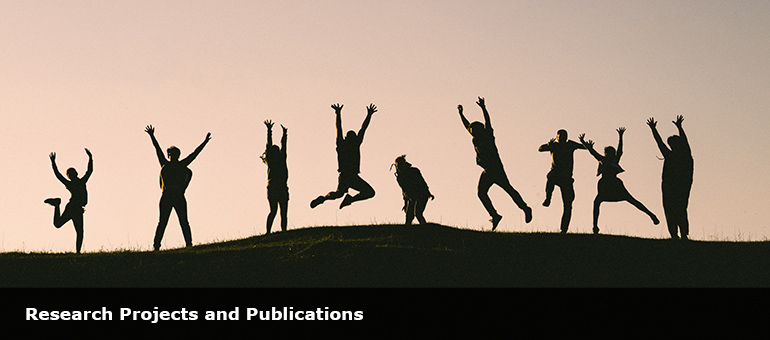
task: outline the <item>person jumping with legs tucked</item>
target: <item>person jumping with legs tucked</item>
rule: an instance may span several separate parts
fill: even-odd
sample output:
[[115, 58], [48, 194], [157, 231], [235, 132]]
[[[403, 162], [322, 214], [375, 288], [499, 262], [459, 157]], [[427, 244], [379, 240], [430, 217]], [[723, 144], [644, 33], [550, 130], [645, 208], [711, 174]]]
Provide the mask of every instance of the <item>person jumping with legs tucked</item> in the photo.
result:
[[54, 151], [49, 155], [54, 173], [56, 177], [67, 189], [71, 193], [71, 197], [63, 212], [60, 214], [61, 198], [48, 198], [44, 202], [54, 206], [54, 210], [53, 223], [56, 228], [60, 228], [67, 222], [72, 220], [76, 233], [76, 251], [79, 255], [81, 251], [83, 239], [83, 220], [84, 208], [88, 202], [88, 197], [86, 184], [93, 171], [93, 161], [91, 152], [87, 149], [84, 149], [89, 158], [87, 171], [81, 179], [77, 177], [78, 173], [74, 168], [70, 168], [66, 171], [68, 179], [63, 176], [59, 171], [55, 161], [56, 155]]
[[648, 215], [655, 225], [659, 224], [658, 218], [641, 203], [637, 200], [628, 192], [623, 183], [616, 175], [625, 171], [620, 167], [619, 162], [623, 152], [623, 135], [626, 129], [622, 127], [616, 130], [619, 135], [618, 150], [610, 146], [606, 147], [604, 157], [593, 149], [594, 144], [592, 140], [584, 141], [585, 133], [579, 136], [580, 141], [599, 162], [597, 176], [602, 175], [597, 185], [597, 195], [594, 201], [593, 208], [593, 233], [598, 234], [599, 230], [598, 225], [599, 209], [602, 202], [613, 202], [626, 201]]
[[557, 139], [550, 139], [550, 142], [539, 147], [539, 152], [550, 152], [552, 157], [551, 169], [547, 175], [546, 192], [546, 197], [543, 206], [547, 207], [550, 205], [552, 196], [555, 186], [559, 186], [561, 192], [563, 205], [563, 212], [560, 229], [562, 233], [566, 233], [568, 229], [572, 213], [572, 206], [575, 196], [573, 182], [574, 151], [580, 149], [587, 149], [584, 145], [568, 139], [567, 131], [562, 129], [557, 132]]
[[647, 122], [652, 131], [653, 136], [664, 158], [664, 162], [662, 174], [662, 185], [663, 205], [669, 231], [672, 239], [688, 240], [689, 224], [687, 209], [690, 193], [693, 181], [693, 161], [691, 149], [688, 140], [682, 127], [683, 117], [679, 115], [674, 123], [678, 129], [679, 135], [673, 135], [667, 139], [668, 147], [664, 144], [660, 135], [657, 130], [655, 118], [650, 118]]
[[492, 230], [495, 230], [502, 218], [497, 212], [493, 206], [488, 194], [490, 188], [494, 183], [504, 189], [520, 209], [524, 210], [526, 223], [530, 222], [532, 218], [532, 210], [524, 201], [518, 192], [513, 188], [508, 179], [506, 174], [495, 143], [495, 139], [488, 112], [485, 103], [484, 98], [479, 97], [477, 103], [482, 110], [485, 119], [485, 123], [477, 122], [470, 123], [463, 114], [463, 109], [462, 105], [458, 105], [458, 109], [460, 117], [464, 126], [473, 137], [472, 141], [476, 152], [476, 163], [484, 169], [480, 177], [478, 185], [478, 196], [486, 210], [491, 215]]
[[273, 122], [268, 120], [264, 122], [267, 128], [267, 138], [266, 149], [261, 158], [268, 167], [268, 174], [267, 195], [270, 207], [270, 211], [267, 217], [266, 228], [266, 234], [270, 233], [274, 219], [280, 205], [281, 215], [281, 231], [287, 231], [287, 215], [289, 195], [287, 183], [288, 178], [286, 141], [287, 143], [287, 128], [281, 125], [283, 132], [280, 148], [272, 143], [272, 132]]
[[[335, 110], [336, 118], [336, 148], [338, 159], [338, 171], [339, 173], [337, 189], [323, 196], [319, 196], [310, 203], [310, 207], [314, 208], [328, 200], [333, 200], [345, 196], [339, 207], [341, 209], [355, 202], [371, 198], [375, 195], [374, 189], [365, 181], [359, 176], [360, 170], [360, 147], [363, 141], [364, 135], [373, 115], [377, 110], [375, 104], [370, 104], [367, 108], [367, 115], [357, 135], [354, 131], [348, 131], [344, 138], [342, 132], [341, 112], [343, 105], [337, 104], [332, 104], [331, 107]], [[352, 196], [347, 193], [351, 188], [359, 192], [356, 196]]]
[[168, 159], [165, 158], [162, 150], [154, 135], [155, 128], [149, 124], [145, 130], [149, 135], [156, 152], [157, 157], [161, 167], [160, 178], [160, 186], [162, 190], [162, 194], [159, 205], [159, 222], [156, 229], [153, 246], [156, 252], [160, 249], [162, 240], [172, 209], [176, 211], [178, 219], [180, 223], [186, 246], [191, 248], [192, 244], [191, 230], [188, 221], [187, 210], [187, 203], [184, 195], [185, 191], [189, 184], [192, 176], [192, 172], [188, 167], [190, 163], [194, 160], [211, 139], [211, 133], [208, 132], [203, 142], [185, 159], [179, 160], [181, 153], [177, 147], [172, 146], [167, 149]]

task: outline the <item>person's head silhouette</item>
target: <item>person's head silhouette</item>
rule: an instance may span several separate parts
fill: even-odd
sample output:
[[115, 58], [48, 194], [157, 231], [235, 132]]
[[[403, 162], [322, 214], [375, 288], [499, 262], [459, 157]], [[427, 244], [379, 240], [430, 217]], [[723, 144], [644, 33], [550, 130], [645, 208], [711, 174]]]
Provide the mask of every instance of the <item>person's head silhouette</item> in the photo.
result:
[[174, 162], [178, 161], [181, 154], [181, 152], [177, 147], [173, 146], [172, 146], [167, 149], [167, 154], [169, 158], [170, 161]]
[[69, 168], [66, 172], [69, 179], [71, 180], [78, 179], [78, 174], [75, 168]]
[[559, 143], [565, 143], [568, 139], [568, 134], [566, 130], [562, 129], [557, 132], [557, 139]]
[[485, 130], [485, 125], [479, 121], [475, 121], [469, 125], [469, 131], [474, 137], [481, 133]]

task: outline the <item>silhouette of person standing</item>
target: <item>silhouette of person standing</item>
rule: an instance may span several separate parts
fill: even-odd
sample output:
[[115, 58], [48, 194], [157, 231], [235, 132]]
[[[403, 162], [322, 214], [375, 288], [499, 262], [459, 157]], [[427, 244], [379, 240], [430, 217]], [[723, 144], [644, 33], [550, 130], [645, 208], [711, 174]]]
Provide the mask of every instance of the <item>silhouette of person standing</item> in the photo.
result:
[[93, 161], [91, 152], [87, 149], [84, 149], [89, 158], [87, 171], [81, 179], [77, 177], [78, 173], [74, 168], [70, 168], [66, 171], [68, 179], [63, 176], [59, 171], [55, 161], [57, 153], [53, 152], [49, 155], [54, 173], [56, 177], [67, 189], [71, 193], [71, 197], [64, 210], [60, 215], [61, 198], [48, 198], [43, 202], [54, 206], [54, 210], [53, 223], [56, 228], [60, 228], [67, 222], [72, 220], [76, 233], [76, 251], [79, 255], [81, 251], [84, 231], [83, 226], [83, 216], [88, 199], [86, 184], [93, 171]]
[[557, 132], [557, 139], [552, 139], [546, 144], [540, 146], [539, 152], [550, 152], [552, 158], [551, 169], [547, 175], [546, 191], [546, 197], [543, 206], [548, 207], [551, 202], [552, 196], [555, 186], [559, 186], [561, 192], [563, 205], [563, 212], [560, 229], [562, 233], [567, 233], [572, 213], [572, 206], [575, 196], [573, 183], [574, 151], [580, 149], [587, 149], [584, 145], [568, 139], [567, 131], [562, 129]]
[[159, 205], [159, 221], [156, 230], [153, 247], [156, 252], [160, 249], [162, 240], [172, 209], [176, 211], [187, 248], [192, 246], [192, 238], [187, 213], [187, 203], [184, 195], [185, 191], [189, 184], [192, 176], [192, 171], [187, 167], [199, 154], [211, 138], [211, 133], [207, 133], [204, 141], [185, 159], [179, 160], [181, 152], [177, 147], [172, 146], [167, 149], [168, 160], [166, 159], [159, 144], [154, 135], [155, 129], [152, 125], [148, 125], [145, 130], [149, 135], [154, 147], [161, 167], [160, 178], [160, 186], [162, 190], [162, 194]]
[[287, 231], [287, 215], [289, 195], [287, 183], [288, 177], [288, 171], [286, 162], [287, 156], [286, 146], [287, 138], [287, 128], [281, 125], [283, 132], [280, 148], [272, 143], [272, 128], [274, 123], [267, 119], [264, 123], [267, 128], [267, 141], [265, 151], [261, 157], [262, 161], [268, 166], [268, 173], [267, 196], [270, 207], [270, 211], [267, 218], [266, 229], [266, 234], [270, 233], [274, 219], [280, 204], [281, 216], [281, 231]]
[[397, 182], [401, 188], [404, 201], [404, 206], [402, 210], [406, 213], [405, 225], [411, 225], [415, 215], [420, 224], [426, 224], [423, 214], [429, 199], [435, 198], [430, 192], [429, 188], [418, 168], [414, 167], [405, 159], [406, 155], [403, 155], [396, 158], [394, 163], [396, 170], [395, 174]]
[[[678, 129], [679, 135], [673, 135], [667, 139], [669, 148], [663, 142], [656, 128], [657, 123], [653, 118], [649, 118], [647, 123], [651, 129], [654, 138], [664, 158], [662, 177], [662, 185], [663, 205], [669, 231], [672, 239], [688, 240], [689, 225], [687, 209], [693, 178], [693, 160], [690, 146], [682, 126], [683, 116], [679, 115], [674, 123]], [[681, 236], [676, 235], [678, 231]]]
[[623, 183], [616, 175], [625, 171], [618, 165], [623, 152], [623, 135], [625, 131], [625, 127], [620, 127], [617, 131], [619, 135], [618, 150], [610, 146], [604, 147], [605, 155], [603, 156], [594, 150], [594, 144], [592, 140], [584, 141], [585, 133], [579, 136], [580, 141], [599, 162], [597, 176], [602, 175], [597, 185], [597, 194], [593, 206], [593, 233], [597, 235], [599, 231], [598, 224], [600, 205], [603, 202], [612, 202], [627, 201], [638, 209], [647, 214], [652, 220], [655, 225], [659, 224], [658, 218], [641, 203], [637, 200], [628, 192]]
[[519, 208], [523, 210], [525, 214], [525, 220], [528, 224], [532, 218], [532, 209], [525, 203], [520, 195], [510, 184], [506, 174], [495, 143], [495, 139], [488, 112], [485, 103], [484, 98], [478, 97], [477, 103], [482, 110], [485, 120], [484, 124], [477, 121], [470, 123], [463, 114], [463, 108], [461, 104], [457, 106], [463, 125], [473, 137], [472, 141], [476, 152], [476, 163], [484, 169], [480, 177], [478, 185], [478, 196], [490, 216], [494, 231], [503, 217], [497, 213], [487, 193], [493, 184], [496, 184], [505, 190]]
[[[374, 189], [365, 181], [359, 176], [360, 170], [360, 147], [364, 139], [364, 135], [373, 115], [377, 110], [375, 104], [370, 104], [367, 108], [367, 115], [357, 135], [354, 131], [348, 131], [344, 138], [342, 134], [341, 112], [343, 105], [337, 104], [332, 104], [331, 107], [335, 110], [336, 118], [336, 148], [338, 159], [338, 186], [336, 191], [330, 192], [324, 196], [319, 196], [310, 203], [310, 207], [314, 208], [328, 200], [333, 200], [345, 196], [339, 207], [341, 209], [346, 206], [350, 205], [354, 202], [372, 198], [375, 194]], [[359, 192], [356, 196], [350, 196], [347, 192], [351, 188]]]

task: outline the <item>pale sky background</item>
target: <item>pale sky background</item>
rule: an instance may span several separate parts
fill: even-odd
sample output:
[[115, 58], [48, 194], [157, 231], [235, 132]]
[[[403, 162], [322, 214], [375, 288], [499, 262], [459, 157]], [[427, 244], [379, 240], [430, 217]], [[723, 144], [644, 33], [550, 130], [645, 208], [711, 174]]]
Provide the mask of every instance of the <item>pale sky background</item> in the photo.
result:
[[[151, 250], [158, 214], [160, 168], [144, 126], [152, 124], [163, 149], [176, 144], [186, 157], [211, 131], [213, 139], [190, 167], [195, 174], [186, 195], [195, 245], [264, 234], [268, 204], [265, 193], [266, 167], [259, 158], [265, 148], [265, 119], [288, 126], [289, 228], [403, 222], [402, 199], [389, 164], [401, 153], [423, 173], [436, 199], [427, 205], [427, 220], [464, 229], [490, 230], [489, 217], [475, 194], [479, 176], [470, 135], [464, 130], [455, 107], [463, 103], [468, 120], [483, 120], [475, 98], [485, 96], [500, 154], [511, 182], [534, 211], [531, 224], [497, 185], [489, 193], [502, 218], [499, 232], [557, 232], [562, 207], [558, 188], [551, 208], [541, 207], [550, 155], [536, 151], [563, 127], [574, 141], [584, 131], [599, 149], [617, 143], [616, 127], [626, 126], [622, 178], [630, 192], [663, 220], [658, 227], [628, 203], [604, 203], [600, 220], [602, 233], [649, 238], [668, 238], [661, 201], [660, 180], [663, 162], [645, 120], [655, 116], [663, 139], [677, 132], [671, 121], [681, 113], [693, 149], [695, 172], [689, 212], [693, 240], [759, 240], [770, 238], [768, 199], [770, 80], [770, 1], [285, 1], [66, 1], [0, 1], [0, 173], [0, 251], [73, 252], [75, 235], [71, 222], [57, 230], [51, 224], [53, 208], [42, 201], [49, 197], [69, 198], [69, 193], [54, 177], [47, 154], [55, 150], [60, 171], [74, 166], [82, 176], [87, 166], [86, 146], [93, 152], [95, 172], [88, 183], [89, 201], [85, 215], [84, 251]], [[376, 197], [339, 210], [339, 199], [310, 210], [309, 201], [337, 186], [333, 102], [345, 104], [342, 113], [344, 130], [359, 130], [369, 102], [378, 106], [362, 146], [361, 176], [376, 189]], [[576, 151], [574, 168], [576, 197], [570, 233], [590, 233], [592, 201], [596, 193], [596, 162], [586, 151]], [[164, 238], [163, 249], [184, 246], [176, 215], [172, 216]], [[278, 217], [272, 230], [281, 229]]]

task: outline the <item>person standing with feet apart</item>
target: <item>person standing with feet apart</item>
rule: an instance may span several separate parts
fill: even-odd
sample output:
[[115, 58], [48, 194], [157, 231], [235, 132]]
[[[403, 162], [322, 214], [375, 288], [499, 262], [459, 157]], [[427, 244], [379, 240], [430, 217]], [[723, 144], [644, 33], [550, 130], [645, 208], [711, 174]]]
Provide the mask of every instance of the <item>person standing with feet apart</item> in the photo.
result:
[[593, 149], [594, 143], [592, 140], [585, 141], [585, 133], [579, 136], [580, 141], [599, 162], [597, 176], [602, 175], [597, 185], [597, 194], [594, 201], [593, 208], [593, 233], [598, 235], [599, 231], [598, 225], [599, 209], [602, 202], [613, 202], [626, 201], [649, 216], [655, 225], [659, 224], [658, 218], [641, 203], [637, 200], [628, 192], [623, 183], [616, 175], [625, 171], [618, 165], [623, 152], [623, 135], [625, 131], [625, 127], [621, 127], [616, 130], [619, 135], [619, 140], [617, 150], [611, 146], [604, 147], [605, 155], [601, 155]]
[[156, 229], [153, 246], [155, 251], [160, 250], [162, 238], [170, 216], [172, 208], [176, 211], [187, 248], [192, 246], [192, 238], [187, 213], [187, 203], [184, 195], [185, 191], [189, 184], [192, 176], [192, 172], [188, 167], [191, 162], [195, 159], [211, 139], [211, 133], [207, 133], [204, 141], [188, 156], [185, 159], [179, 160], [181, 152], [177, 147], [172, 146], [167, 149], [168, 160], [165, 158], [162, 150], [154, 135], [155, 129], [152, 125], [148, 125], [144, 131], [149, 134], [157, 155], [161, 167], [160, 178], [160, 185], [162, 192], [159, 205], [159, 222]]
[[[647, 122], [652, 131], [653, 136], [664, 158], [662, 177], [662, 185], [663, 205], [669, 231], [672, 239], [688, 240], [689, 223], [687, 210], [690, 193], [693, 181], [693, 160], [690, 146], [682, 126], [683, 116], [679, 115], [674, 123], [678, 129], [679, 135], [673, 135], [667, 139], [669, 148], [663, 142], [661, 137], [656, 128], [657, 122], [651, 117]], [[679, 230], [680, 236], [676, 235]]]
[[539, 147], [539, 152], [550, 152], [552, 157], [551, 169], [547, 175], [546, 192], [546, 197], [543, 206], [547, 207], [550, 205], [552, 196], [555, 186], [559, 186], [561, 193], [563, 205], [563, 212], [560, 229], [562, 233], [567, 233], [572, 213], [572, 206], [575, 196], [573, 183], [574, 151], [580, 149], [587, 149], [584, 145], [568, 139], [567, 131], [562, 129], [557, 132], [557, 139], [550, 139], [550, 142]]
[[[365, 181], [359, 176], [360, 170], [360, 147], [364, 139], [364, 135], [373, 115], [377, 110], [375, 104], [370, 104], [367, 108], [367, 115], [357, 135], [354, 131], [348, 131], [344, 138], [342, 132], [341, 112], [343, 105], [337, 104], [332, 104], [331, 107], [335, 110], [336, 118], [336, 148], [338, 159], [338, 171], [339, 173], [337, 189], [323, 196], [319, 196], [310, 203], [310, 207], [314, 208], [328, 200], [338, 199], [344, 195], [344, 198], [339, 207], [341, 209], [355, 202], [371, 198], [375, 195], [374, 189]], [[347, 193], [350, 188], [358, 191], [358, 195], [352, 196]]]
[[404, 205], [402, 210], [406, 213], [405, 225], [411, 225], [415, 216], [420, 224], [425, 224], [426, 220], [423, 214], [429, 199], [433, 200], [435, 198], [431, 193], [428, 186], [419, 169], [415, 167], [405, 159], [406, 155], [398, 156], [393, 164], [396, 168], [395, 176], [398, 184], [402, 190], [402, 194], [404, 201]]
[[53, 223], [56, 228], [60, 228], [67, 222], [72, 220], [76, 233], [76, 253], [81, 253], [84, 232], [83, 225], [83, 216], [88, 199], [86, 184], [93, 171], [93, 161], [91, 152], [87, 149], [84, 149], [89, 158], [87, 171], [82, 178], [77, 178], [78, 172], [73, 168], [69, 168], [66, 173], [69, 180], [60, 173], [56, 164], [56, 153], [53, 152], [49, 155], [54, 173], [56, 177], [67, 189], [71, 194], [71, 198], [65, 207], [64, 212], [60, 214], [61, 198], [48, 198], [43, 202], [54, 206], [54, 210]]
[[281, 215], [281, 231], [287, 231], [287, 215], [289, 195], [287, 183], [288, 177], [288, 171], [286, 162], [287, 156], [286, 144], [287, 140], [287, 128], [281, 125], [283, 132], [280, 148], [272, 143], [272, 128], [274, 124], [271, 120], [267, 120], [263, 123], [267, 126], [267, 141], [265, 151], [261, 157], [262, 161], [268, 166], [268, 174], [267, 196], [270, 208], [266, 224], [266, 234], [270, 233], [274, 219], [280, 205]]
[[504, 189], [520, 209], [524, 211], [526, 224], [530, 222], [532, 218], [532, 209], [525, 203], [520, 195], [510, 184], [504, 169], [495, 143], [495, 139], [488, 112], [485, 103], [484, 98], [478, 97], [477, 103], [482, 110], [485, 119], [485, 123], [477, 122], [470, 123], [463, 114], [463, 109], [462, 105], [458, 105], [458, 109], [460, 117], [464, 126], [472, 136], [472, 140], [476, 153], [476, 163], [484, 169], [480, 177], [478, 185], [478, 196], [486, 210], [491, 215], [492, 230], [495, 230], [502, 218], [497, 212], [493, 206], [488, 194], [490, 188], [494, 183]]

